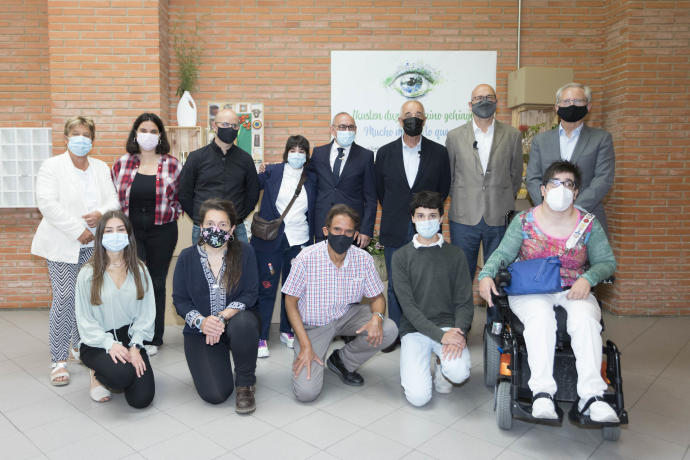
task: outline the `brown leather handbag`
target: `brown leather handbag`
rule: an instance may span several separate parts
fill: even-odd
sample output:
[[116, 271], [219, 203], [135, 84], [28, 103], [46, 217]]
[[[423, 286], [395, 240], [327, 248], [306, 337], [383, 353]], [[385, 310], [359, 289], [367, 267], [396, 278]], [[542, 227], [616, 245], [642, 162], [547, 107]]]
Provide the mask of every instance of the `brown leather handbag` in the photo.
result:
[[275, 240], [278, 234], [280, 226], [283, 220], [299, 195], [306, 180], [306, 171], [303, 171], [294, 194], [291, 200], [279, 218], [272, 220], [267, 220], [259, 216], [258, 212], [254, 214], [251, 226], [251, 231], [252, 237], [257, 237], [263, 240], [270, 241]]

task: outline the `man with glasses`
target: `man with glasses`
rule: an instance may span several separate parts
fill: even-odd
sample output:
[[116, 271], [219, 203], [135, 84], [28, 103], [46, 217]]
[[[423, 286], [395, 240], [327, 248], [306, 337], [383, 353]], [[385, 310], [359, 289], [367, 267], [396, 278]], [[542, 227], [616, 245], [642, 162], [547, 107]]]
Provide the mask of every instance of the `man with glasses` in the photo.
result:
[[545, 170], [555, 161], [560, 160], [569, 161], [577, 165], [582, 175], [582, 180], [575, 205], [580, 210], [593, 213], [598, 219], [604, 229], [608, 233], [606, 217], [602, 201], [613, 184], [615, 169], [615, 157], [611, 134], [606, 131], [585, 125], [584, 119], [591, 108], [591, 89], [587, 86], [577, 83], [569, 83], [557, 90], [555, 108], [561, 120], [558, 129], [551, 130], [535, 136], [532, 142], [526, 177], [526, 183], [529, 194], [535, 206], [543, 202], [540, 190]]
[[[384, 347], [390, 345], [397, 336], [398, 331], [396, 325], [383, 315], [385, 308], [382, 283], [376, 271], [372, 257], [365, 251], [352, 245], [359, 223], [359, 215], [347, 205], [339, 204], [329, 210], [322, 232], [327, 240], [307, 247], [294, 259], [290, 273], [283, 285], [287, 315], [297, 338], [295, 342], [292, 379], [294, 392], [298, 401], [307, 402], [315, 400], [322, 391], [325, 365], [340, 378], [343, 383], [352, 386], [361, 386], [365, 382], [357, 369]], [[326, 361], [326, 353], [332, 340], [337, 335], [357, 337], [341, 348], [334, 350]], [[363, 296], [373, 299], [370, 304], [361, 304]]]
[[233, 110], [224, 109], [216, 113], [212, 126], [215, 136], [214, 140], [206, 146], [190, 153], [184, 165], [181, 175], [179, 193], [179, 200], [185, 213], [193, 219], [192, 242], [195, 246], [199, 240], [200, 232], [198, 211], [202, 203], [208, 198], [217, 198], [231, 201], [237, 211], [240, 223], [235, 230], [234, 236], [243, 242], [248, 242], [244, 220], [253, 210], [259, 198], [259, 182], [255, 166], [250, 154], [234, 144], [239, 130], [239, 117]]
[[[318, 185], [315, 212], [315, 229], [323, 227], [328, 211], [336, 204], [345, 204], [353, 208], [361, 218], [361, 228], [355, 238], [355, 243], [361, 248], [366, 247], [373, 235], [377, 206], [377, 201], [374, 176], [374, 159], [373, 152], [354, 143], [357, 128], [355, 121], [348, 113], [340, 112], [334, 116], [330, 129], [333, 140], [328, 144], [314, 148], [309, 167], [318, 175]], [[316, 241], [322, 241], [325, 237], [316, 232]]]
[[506, 230], [504, 219], [506, 212], [514, 209], [515, 198], [521, 185], [523, 167], [521, 134], [518, 130], [495, 119], [497, 100], [495, 91], [489, 84], [480, 84], [472, 92], [469, 107], [473, 114], [472, 120], [448, 133], [446, 143], [450, 159], [451, 181], [450, 195], [451, 203], [449, 214], [451, 243], [461, 248], [466, 255], [470, 281], [475, 277], [480, 241], [483, 249], [483, 259], [487, 259], [499, 244]]
[[[380, 228], [380, 242], [384, 246], [386, 267], [388, 274], [388, 315], [399, 327], [402, 312], [394, 290], [391, 262], [394, 252], [411, 241], [415, 233], [409, 210], [409, 204], [412, 200], [413, 194], [421, 191], [438, 192], [443, 203], [448, 195], [450, 184], [450, 167], [446, 148], [422, 135], [426, 119], [424, 106], [418, 100], [408, 100], [401, 106], [398, 122], [403, 131], [402, 136], [380, 148], [377, 152], [375, 164], [376, 190], [382, 209]], [[385, 353], [393, 351], [400, 343], [399, 338], [388, 348], [381, 350]]]

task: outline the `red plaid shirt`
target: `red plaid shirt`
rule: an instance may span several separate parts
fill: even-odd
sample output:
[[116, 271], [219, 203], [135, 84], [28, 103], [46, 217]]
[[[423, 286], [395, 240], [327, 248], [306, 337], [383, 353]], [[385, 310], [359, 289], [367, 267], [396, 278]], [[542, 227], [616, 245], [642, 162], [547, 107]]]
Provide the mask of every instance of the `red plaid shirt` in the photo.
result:
[[[179, 183], [182, 166], [176, 158], [167, 154], [161, 154], [159, 160], [156, 177], [156, 190], [155, 225], [162, 225], [176, 220], [182, 212], [178, 197]], [[131, 185], [138, 170], [140, 159], [138, 154], [125, 154], [113, 164], [111, 174], [118, 193], [120, 204], [123, 212], [128, 215]]]
[[372, 256], [362, 249], [352, 246], [348, 250], [342, 267], [337, 268], [328, 255], [327, 242], [323, 241], [302, 250], [292, 263], [290, 273], [282, 288], [283, 293], [299, 298], [298, 306], [302, 320], [305, 325], [318, 326], [328, 324], [344, 315], [352, 304], [360, 303], [363, 297], [373, 298], [383, 292], [383, 285], [376, 270]]

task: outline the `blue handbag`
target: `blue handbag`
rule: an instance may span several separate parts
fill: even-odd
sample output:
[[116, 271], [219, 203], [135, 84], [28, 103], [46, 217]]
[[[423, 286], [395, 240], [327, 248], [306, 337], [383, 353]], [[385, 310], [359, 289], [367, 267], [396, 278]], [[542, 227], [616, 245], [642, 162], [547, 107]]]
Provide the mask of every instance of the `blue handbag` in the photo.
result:
[[509, 265], [507, 269], [511, 275], [511, 284], [504, 289], [507, 294], [512, 295], [537, 294], [552, 293], [562, 291], [560, 270], [561, 266], [560, 258], [556, 256], [533, 259], [515, 262]]

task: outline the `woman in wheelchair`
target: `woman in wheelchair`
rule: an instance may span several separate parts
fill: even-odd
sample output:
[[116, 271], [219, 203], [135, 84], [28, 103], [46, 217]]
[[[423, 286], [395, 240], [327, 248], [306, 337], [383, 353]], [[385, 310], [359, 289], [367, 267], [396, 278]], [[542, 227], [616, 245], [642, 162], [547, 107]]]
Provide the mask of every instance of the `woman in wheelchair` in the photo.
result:
[[[557, 388], [553, 375], [553, 368], [557, 326], [553, 306], [560, 305], [567, 311], [567, 331], [571, 338], [571, 345], [576, 359], [578, 406], [581, 412], [596, 423], [617, 423], [619, 419], [614, 409], [602, 398], [607, 386], [600, 373], [602, 360], [601, 311], [597, 301], [590, 291], [593, 286], [611, 276], [615, 272], [616, 262], [606, 235], [599, 222], [590, 215], [586, 215], [573, 206], [578, 194], [581, 177], [577, 166], [567, 161], [556, 161], [545, 171], [541, 193], [544, 199], [542, 204], [519, 214], [512, 220], [501, 243], [485, 264], [478, 278], [480, 295], [493, 307], [492, 293], [499, 295], [493, 279], [502, 263], [509, 264], [515, 261], [558, 256], [561, 262], [560, 273], [562, 291], [546, 294], [509, 295], [510, 308], [524, 325], [524, 338], [531, 375], [528, 384], [533, 396], [532, 413], [533, 418], [552, 420], [558, 418], [553, 401]], [[576, 241], [577, 230], [582, 232]], [[581, 231], [589, 219], [589, 224]]]

